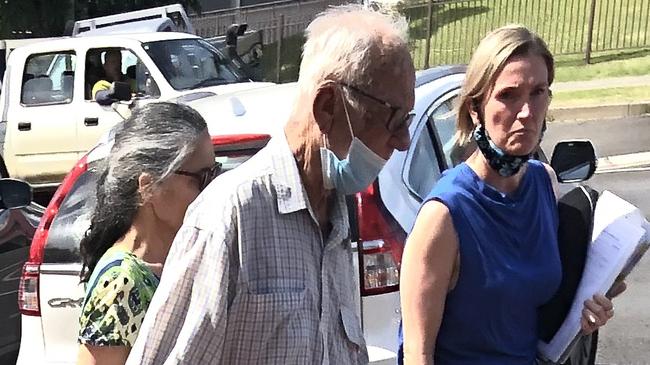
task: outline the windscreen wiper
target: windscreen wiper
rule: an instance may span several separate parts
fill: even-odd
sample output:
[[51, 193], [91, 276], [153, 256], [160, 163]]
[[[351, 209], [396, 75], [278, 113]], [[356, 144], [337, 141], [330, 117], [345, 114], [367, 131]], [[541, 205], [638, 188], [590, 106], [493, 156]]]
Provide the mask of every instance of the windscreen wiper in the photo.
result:
[[209, 86], [213, 86], [225, 84], [229, 83], [229, 81], [225, 79], [218, 77], [211, 77], [213, 78], [208, 78], [201, 81], [191, 86], [189, 89], [195, 89], [200, 87]]

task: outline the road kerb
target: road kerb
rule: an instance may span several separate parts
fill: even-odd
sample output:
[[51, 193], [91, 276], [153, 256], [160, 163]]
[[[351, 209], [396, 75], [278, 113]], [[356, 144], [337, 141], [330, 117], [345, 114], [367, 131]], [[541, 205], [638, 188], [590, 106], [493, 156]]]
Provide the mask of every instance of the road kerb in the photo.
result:
[[635, 153], [603, 157], [598, 159], [597, 173], [603, 173], [627, 170], [636, 169], [650, 168], [650, 152], [641, 152]]
[[650, 114], [650, 101], [642, 101], [640, 102], [592, 106], [556, 107], [549, 109], [548, 115], [549, 121], [591, 120], [603, 119], [620, 118], [638, 116]]

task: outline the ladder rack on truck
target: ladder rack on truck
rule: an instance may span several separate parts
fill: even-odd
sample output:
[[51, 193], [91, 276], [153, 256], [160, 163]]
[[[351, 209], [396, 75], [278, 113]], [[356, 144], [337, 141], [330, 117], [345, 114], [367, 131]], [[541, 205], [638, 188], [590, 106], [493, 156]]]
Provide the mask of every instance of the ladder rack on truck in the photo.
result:
[[183, 7], [179, 4], [173, 4], [159, 7], [100, 17], [76, 21], [74, 25], [72, 35], [76, 36], [81, 33], [97, 29], [114, 26], [127, 23], [153, 19], [168, 18], [172, 20], [176, 27], [176, 31], [194, 34], [196, 33]]

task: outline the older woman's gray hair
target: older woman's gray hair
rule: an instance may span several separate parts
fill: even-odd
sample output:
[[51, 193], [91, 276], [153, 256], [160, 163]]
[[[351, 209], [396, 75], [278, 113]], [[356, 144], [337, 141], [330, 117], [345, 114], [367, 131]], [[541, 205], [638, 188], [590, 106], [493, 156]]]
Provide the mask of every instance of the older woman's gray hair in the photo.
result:
[[[97, 202], [91, 217], [90, 227], [81, 241], [80, 248], [83, 266], [82, 281], [87, 281], [101, 256], [118, 240], [128, 232], [139, 208], [148, 194], [178, 169], [193, 152], [200, 137], [206, 130], [207, 126], [200, 114], [188, 106], [174, 103], [152, 103], [134, 110], [131, 116], [117, 127], [112, 148], [109, 155], [99, 168], [96, 194]], [[139, 177], [146, 173], [151, 179], [152, 183], [144, 190], [139, 186]]]

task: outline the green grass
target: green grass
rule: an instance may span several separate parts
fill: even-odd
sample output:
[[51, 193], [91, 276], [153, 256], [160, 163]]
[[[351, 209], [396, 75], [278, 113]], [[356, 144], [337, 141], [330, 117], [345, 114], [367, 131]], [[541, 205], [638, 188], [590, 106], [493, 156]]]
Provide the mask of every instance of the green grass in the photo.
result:
[[[482, 37], [490, 30], [507, 23], [518, 23], [523, 24], [538, 32], [548, 43], [556, 58], [556, 82], [589, 80], [613, 77], [650, 74], [650, 30], [646, 30], [646, 26], [650, 27], [650, 0], [597, 0], [592, 59], [592, 64], [585, 66], [583, 49], [587, 25], [589, 0], [463, 0], [432, 5], [431, 41], [429, 65], [457, 63], [467, 63], [472, 52]], [[408, 18], [412, 53], [417, 68], [423, 68], [427, 29], [427, 5], [420, 0], [408, 1], [399, 10]], [[292, 81], [297, 79], [301, 48], [303, 40], [302, 35], [294, 35], [283, 40], [281, 59], [280, 81]], [[263, 67], [266, 80], [275, 81], [277, 48], [275, 43], [264, 47]], [[631, 49], [603, 50], [622, 47], [632, 47]]]
[[567, 60], [557, 59], [555, 82], [574, 81], [579, 81], [600, 79], [625, 76], [650, 75], [650, 50], [646, 50], [642, 52], [630, 53], [637, 56], [633, 58], [625, 58], [630, 56], [625, 54], [618, 55], [618, 59], [611, 60], [612, 55], [606, 55], [594, 58], [592, 64], [586, 65], [581, 61], [577, 64]]
[[[304, 42], [304, 38], [302, 34], [297, 34], [283, 39], [280, 61], [280, 82], [287, 82], [297, 80], [301, 55], [302, 46]], [[277, 42], [269, 44], [263, 46], [262, 68], [264, 71], [264, 80], [275, 82], [277, 74], [276, 72], [277, 66]]]
[[[464, 1], [446, 2], [432, 5], [431, 32], [429, 58], [429, 65], [461, 63], [467, 63], [472, 51], [487, 32], [500, 26], [511, 23], [523, 24], [534, 30], [544, 38], [555, 55], [583, 54], [587, 37], [590, 0], [466, 0]], [[595, 15], [592, 48], [596, 53], [613, 49], [636, 49], [650, 46], [650, 31], [648, 30], [650, 18], [650, 0], [598, 0]], [[400, 10], [408, 19], [413, 57], [418, 68], [424, 67], [426, 48], [428, 13], [427, 3], [420, 0], [415, 0], [402, 5]]]
[[581, 106], [611, 104], [642, 101], [650, 101], [650, 87], [625, 87], [623, 88], [616, 88], [574, 91], [567, 91], [554, 93], [553, 99], [551, 107], [563, 107], [581, 105]]

